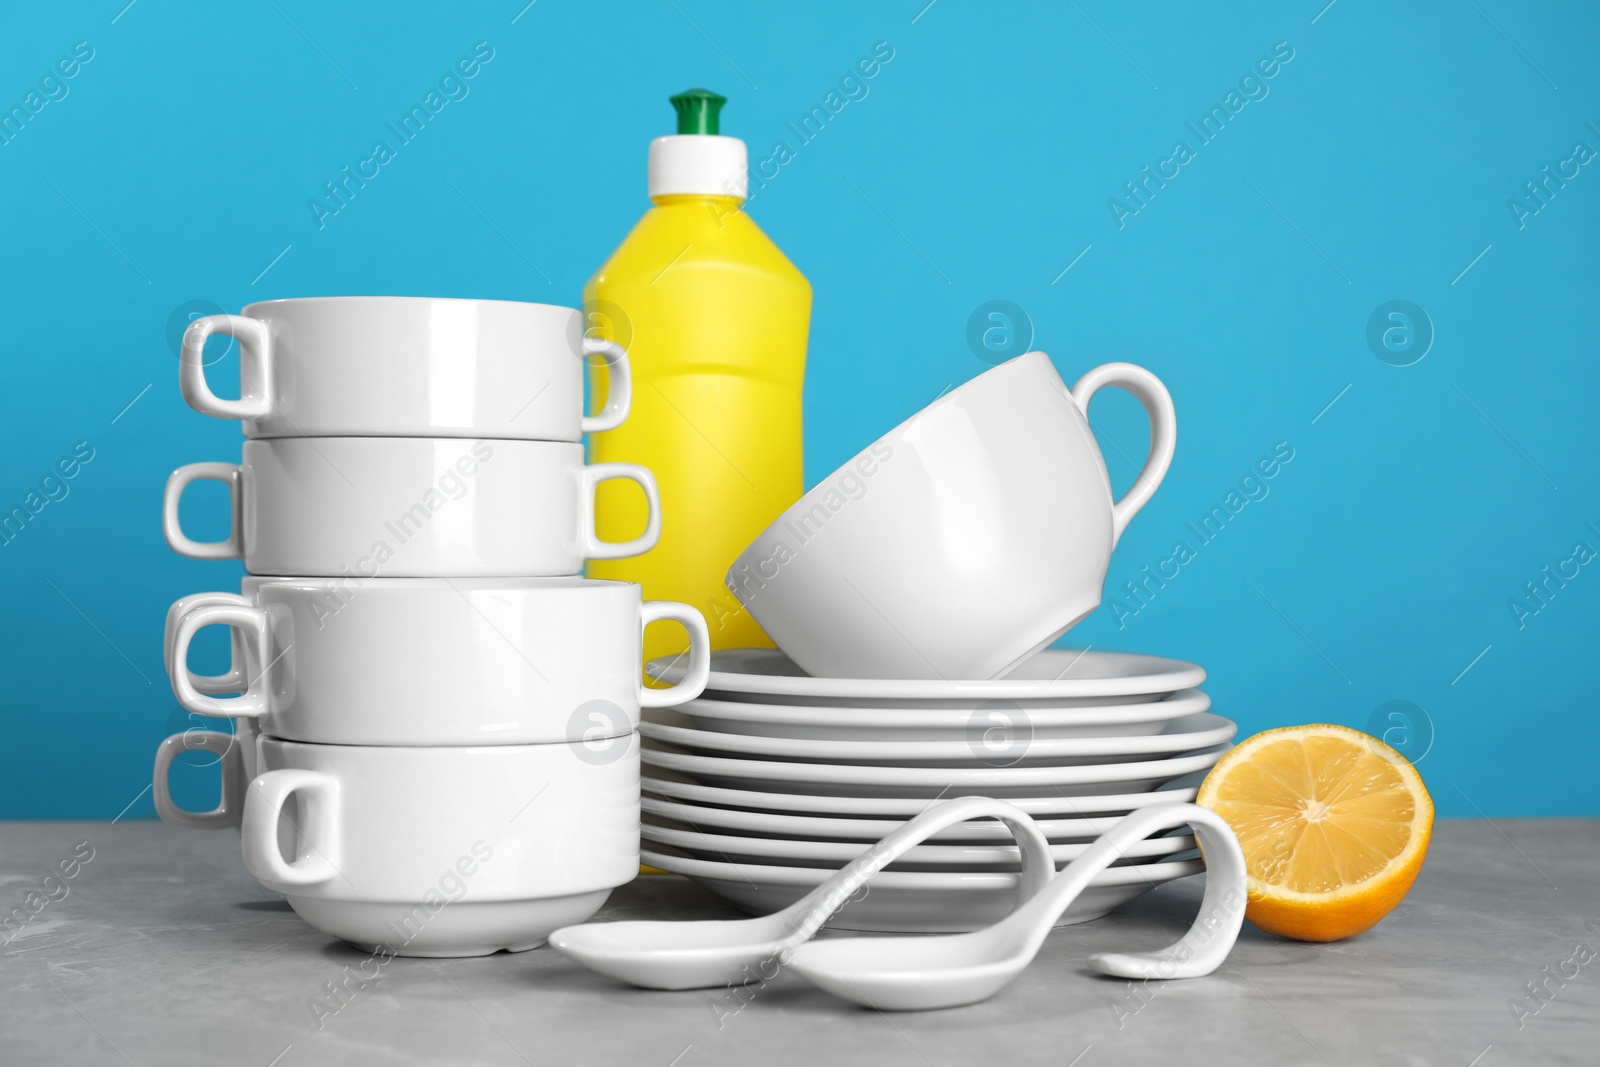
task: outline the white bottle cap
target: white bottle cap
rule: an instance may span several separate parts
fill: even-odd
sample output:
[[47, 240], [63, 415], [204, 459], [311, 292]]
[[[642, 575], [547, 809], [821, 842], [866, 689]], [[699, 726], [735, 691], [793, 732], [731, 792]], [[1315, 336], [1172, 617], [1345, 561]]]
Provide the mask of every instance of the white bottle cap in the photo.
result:
[[745, 141], [737, 138], [705, 134], [680, 134], [655, 138], [650, 144], [648, 168], [648, 193], [651, 198], [665, 195], [690, 194], [732, 196], [744, 201], [747, 195], [748, 157]]

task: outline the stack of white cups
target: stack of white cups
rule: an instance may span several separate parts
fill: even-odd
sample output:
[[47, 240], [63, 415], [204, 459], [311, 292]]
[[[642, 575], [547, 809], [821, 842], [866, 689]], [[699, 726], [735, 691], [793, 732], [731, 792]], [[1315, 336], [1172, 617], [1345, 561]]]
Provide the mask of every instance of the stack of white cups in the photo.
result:
[[[187, 402], [205, 415], [243, 420], [243, 462], [188, 464], [167, 481], [163, 524], [170, 547], [196, 559], [242, 559], [248, 573], [238, 593], [205, 593], [179, 599], [167, 614], [166, 663], [179, 704], [198, 715], [235, 718], [237, 735], [197, 730], [166, 739], [156, 756], [156, 809], [169, 824], [202, 828], [240, 827], [246, 868], [321, 931], [396, 955], [457, 956], [536, 947], [554, 928], [584, 920], [638, 870], [640, 706], [675, 706], [701, 693], [710, 647], [703, 617], [685, 604], [642, 601], [639, 585], [579, 578], [585, 560], [638, 555], [658, 540], [661, 508], [650, 472], [632, 464], [585, 465], [581, 434], [613, 428], [628, 416], [631, 378], [623, 349], [585, 337], [577, 309], [513, 302], [416, 298], [321, 298], [272, 301], [196, 321], [186, 333], [179, 379]], [[649, 501], [647, 528], [631, 542], [603, 542], [594, 535], [594, 487], [614, 477], [636, 481]], [[689, 677], [669, 690], [640, 686], [642, 627], [671, 618], [690, 633]], [[198, 747], [219, 755], [223, 799], [212, 812], [188, 812], [173, 804], [166, 781], [173, 756]], [[181, 530], [178, 499], [198, 478], [227, 484], [233, 516], [226, 540], [196, 543]], [[219, 399], [206, 383], [203, 349], [211, 333], [229, 334], [240, 343], [240, 399]], [[187, 668], [188, 647], [202, 628], [230, 627], [233, 661], [225, 674], [199, 677]], [[583, 359], [592, 354], [609, 363], [610, 393], [596, 416], [583, 417]]]

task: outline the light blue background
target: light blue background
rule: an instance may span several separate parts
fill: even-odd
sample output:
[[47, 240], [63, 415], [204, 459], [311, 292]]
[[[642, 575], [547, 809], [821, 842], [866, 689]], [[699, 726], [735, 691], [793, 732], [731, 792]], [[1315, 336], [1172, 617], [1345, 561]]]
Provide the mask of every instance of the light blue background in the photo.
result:
[[[239, 428], [192, 413], [180, 399], [166, 324], [181, 304], [320, 294], [430, 294], [576, 303], [581, 285], [644, 210], [645, 145], [672, 126], [668, 94], [701, 84], [729, 95], [723, 132], [745, 138], [759, 159], [880, 40], [895, 58], [753, 201], [750, 212], [815, 284], [807, 394], [807, 480], [813, 483], [889, 426], [985, 367], [964, 339], [972, 310], [992, 298], [1016, 302], [1067, 379], [1108, 358], [1142, 362], [1169, 383], [1181, 417], [1176, 463], [1113, 557], [1108, 595], [1159, 559], [1280, 440], [1296, 458], [1121, 629], [1105, 605], [1070, 641], [1182, 657], [1205, 664], [1216, 708], [1253, 730], [1317, 720], [1367, 727], [1380, 704], [1405, 699], [1422, 709], [1409, 744], [1443, 815], [1593, 815], [1600, 565], [1586, 567], [1519, 631], [1507, 602], [1581, 540], [1600, 550], [1595, 398], [1600, 165], [1589, 164], [1519, 230], [1506, 202], [1581, 140], [1600, 150], [1600, 10], [1591, 4], [1304, 2], [1195, 5], [896, 3], [506, 2], [421, 5], [101, 0], [0, 10], [0, 103], [9, 109], [79, 40], [95, 57], [0, 153], [5, 331], [0, 501], [9, 510], [80, 440], [95, 459], [0, 554], [6, 746], [0, 817], [148, 817], [150, 761], [159, 738], [186, 725], [163, 676], [159, 634], [166, 605], [190, 591], [237, 588], [238, 566], [179, 559], [163, 545], [158, 510], [165, 474], [184, 462], [238, 457]], [[496, 54], [457, 100], [320, 231], [305, 203], [481, 40]], [[1280, 40], [1295, 58], [1121, 230], [1106, 201], [1158, 160]], [[1378, 359], [1365, 340], [1368, 315], [1391, 298], [1419, 303], [1437, 335], [1422, 362], [1399, 368]], [[1147, 443], [1143, 417], [1127, 396], [1108, 396], [1094, 410], [1114, 483], [1126, 486]], [[212, 376], [233, 381], [232, 356]]]

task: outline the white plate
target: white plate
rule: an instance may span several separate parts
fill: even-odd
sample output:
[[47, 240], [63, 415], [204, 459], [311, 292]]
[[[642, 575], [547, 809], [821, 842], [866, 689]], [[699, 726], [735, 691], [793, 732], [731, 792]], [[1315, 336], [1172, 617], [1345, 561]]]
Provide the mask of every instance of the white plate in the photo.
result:
[[955, 768], [893, 767], [751, 760], [665, 751], [649, 743], [640, 749], [643, 764], [677, 771], [711, 784], [784, 793], [926, 798], [977, 795], [1005, 798], [1038, 795], [1042, 791], [1056, 790], [1066, 796], [1094, 795], [1114, 785], [1118, 792], [1146, 792], [1175, 777], [1213, 766], [1222, 753], [1220, 749], [1157, 760], [1064, 767]]
[[676, 708], [702, 728], [733, 734], [824, 740], [960, 741], [969, 736], [975, 723], [1025, 722], [1036, 739], [1145, 735], [1159, 733], [1168, 721], [1208, 710], [1211, 701], [1203, 691], [1191, 688], [1157, 700], [1115, 705], [1095, 704], [1068, 707], [1028, 705], [1013, 701], [987, 701], [972, 709], [933, 705], [897, 707], [811, 706], [800, 704], [753, 703], [704, 696]]
[[[725, 806], [755, 813], [782, 812], [843, 817], [913, 818], [927, 808], [929, 798], [879, 797], [773, 792], [747, 788], [708, 785], [689, 780], [673, 772], [660, 770], [642, 777], [643, 790], [670, 800]], [[1200, 775], [1196, 773], [1180, 785], [1172, 783], [1153, 791], [1089, 794], [1073, 796], [1047, 789], [1033, 796], [1007, 796], [1008, 802], [1036, 818], [1058, 815], [1077, 816], [1104, 813], [1123, 813], [1158, 803], [1191, 802], [1197, 794]], [[983, 824], [971, 822], [962, 825], [975, 827]]]
[[[708, 833], [645, 822], [640, 828], [643, 840], [669, 845], [702, 858], [726, 862], [825, 867], [836, 871], [874, 846], [870, 843], [780, 839]], [[933, 868], [958, 868], [971, 870], [1012, 871], [1018, 869], [1019, 848], [996, 843], [980, 845], [918, 845], [907, 850], [888, 870], [923, 870]], [[1124, 860], [1136, 861], [1167, 857], [1196, 848], [1192, 834], [1169, 837], [1157, 837], [1136, 843], [1123, 853]], [[1058, 868], [1080, 856], [1093, 842], [1051, 844], [1052, 857]]]
[[968, 736], [960, 740], [917, 741], [831, 740], [779, 738], [715, 732], [686, 725], [684, 717], [665, 710], [652, 710], [638, 728], [643, 737], [698, 752], [800, 761], [827, 761], [835, 763], [933, 767], [988, 767], [1065, 766], [1099, 764], [1192, 751], [1227, 742], [1236, 734], [1236, 724], [1223, 716], [1207, 713], [1170, 721], [1157, 735], [1045, 739], [1034, 737], [1026, 719], [1015, 718], [1015, 714], [993, 718], [974, 717]]
[[[815, 678], [806, 674], [777, 649], [733, 649], [713, 653], [708, 691], [738, 695], [743, 699], [767, 698], [780, 702], [818, 705], [859, 703], [877, 706], [936, 703], [973, 709], [986, 700], [1048, 701], [1060, 707], [1075, 704], [1136, 702], [1198, 686], [1205, 678], [1204, 669], [1186, 661], [1126, 653], [1048, 649], [1036, 654], [1004, 678], [980, 681]], [[676, 682], [686, 672], [686, 656], [654, 660], [645, 669], [653, 677]]]
[[[807, 838], [872, 844], [905, 825], [906, 819], [880, 819], [800, 815], [712, 807], [647, 794], [640, 799], [644, 813], [671, 819], [703, 830], [709, 828], [732, 834], [792, 840]], [[1097, 817], [1056, 819], [1036, 818], [1035, 823], [1052, 844], [1092, 841], [1123, 818], [1127, 810]], [[936, 832], [927, 840], [942, 843], [1009, 843], [1014, 839], [1009, 828], [999, 821], [974, 819]], [[1174, 796], [1162, 791], [1140, 796], [1170, 802], [1192, 799], [1193, 789]], [[809, 800], [822, 799], [848, 804], [848, 798], [805, 798]], [[644, 784], [648, 790], [660, 780], [646, 778]], [[715, 787], [694, 787], [714, 791]]]
[[[1019, 876], [1002, 872], [906, 872], [882, 871], [826, 923], [832, 929], [929, 933], [970, 931], [993, 925], [1014, 911]], [[643, 863], [687, 877], [753, 915], [768, 914], [788, 906], [835, 873], [823, 868], [721, 863], [684, 856], [671, 849], [641, 849]], [[1091, 920], [1161, 884], [1205, 870], [1201, 860], [1174, 861], [1107, 868], [1099, 873], [1057, 922], [1058, 927]]]

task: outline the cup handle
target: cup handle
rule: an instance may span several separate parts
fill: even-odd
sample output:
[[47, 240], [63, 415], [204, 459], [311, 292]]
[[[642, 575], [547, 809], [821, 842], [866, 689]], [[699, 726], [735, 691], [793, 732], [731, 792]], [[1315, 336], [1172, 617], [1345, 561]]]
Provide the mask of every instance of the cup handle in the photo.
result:
[[[269, 627], [265, 613], [250, 605], [215, 603], [194, 607], [178, 620], [172, 638], [172, 668], [169, 673], [174, 693], [182, 707], [197, 714], [214, 717], [254, 717], [264, 715], [268, 709], [268, 672], [273, 663], [268, 654]], [[188, 652], [194, 636], [202, 629], [212, 625], [225, 625], [239, 630], [247, 641], [254, 642], [255, 654], [246, 661], [261, 664], [257, 677], [245, 680], [243, 695], [223, 699], [201, 693], [191, 680], [186, 664]]]
[[666, 688], [650, 688], [640, 685], [638, 695], [640, 707], [670, 707], [679, 705], [700, 696], [709, 680], [711, 645], [708, 629], [702, 613], [688, 605], [670, 601], [647, 601], [640, 606], [641, 633], [650, 623], [661, 620], [673, 620], [681, 623], [689, 633], [689, 665], [682, 681]]
[[[242, 538], [242, 512], [241, 469], [238, 465], [219, 462], [205, 462], [185, 465], [174, 471], [167, 481], [163, 504], [163, 529], [169, 547], [180, 554], [192, 558], [213, 560], [241, 558], [243, 553]], [[189, 484], [198, 480], [215, 480], [228, 485], [232, 516], [229, 535], [224, 541], [204, 543], [191, 540], [182, 532], [178, 511], [180, 498]]]
[[[262, 418], [269, 414], [273, 406], [271, 391], [273, 363], [271, 335], [266, 323], [245, 316], [222, 314], [202, 317], [194, 321], [186, 330], [183, 338], [180, 365], [180, 389], [185, 400], [195, 411], [217, 418], [249, 420]], [[219, 397], [210, 389], [205, 377], [203, 350], [206, 340], [215, 333], [231, 336], [240, 342], [240, 397], [236, 401]]]
[[[583, 526], [581, 537], [585, 558], [600, 560], [636, 556], [653, 548], [658, 541], [661, 529], [661, 509], [658, 489], [652, 473], [644, 467], [630, 463], [602, 463], [584, 467], [583, 474], [584, 503], [581, 511]], [[646, 529], [642, 535], [630, 541], [612, 542], [600, 540], [595, 533], [595, 508], [596, 488], [603, 482], [619, 478], [633, 481], [641, 487], [646, 495], [649, 513]]]
[[626, 350], [617, 343], [600, 339], [585, 337], [582, 343], [582, 356], [601, 355], [608, 368], [608, 389], [605, 402], [595, 414], [584, 416], [581, 421], [581, 432], [586, 433], [601, 432], [617, 428], [630, 414], [632, 389], [631, 370]]
[[[246, 785], [239, 739], [233, 735], [211, 730], [190, 730], [166, 738], [158, 747], [152, 781], [152, 789], [155, 808], [161, 820], [175, 827], [198, 829], [224, 829], [240, 825]], [[170, 795], [169, 778], [171, 762], [182, 752], [198, 750], [211, 752], [218, 755], [221, 773], [221, 792], [218, 806], [208, 812], [192, 812], [178, 807]]]
[[[314, 770], [290, 768], [270, 771], [258, 775], [248, 788], [241, 827], [241, 839], [244, 862], [250, 873], [262, 881], [295, 886], [312, 886], [332, 881], [337, 875], [341, 844], [339, 825], [340, 786], [337, 779]], [[278, 831], [286, 801], [295, 793], [300, 793], [302, 824], [293, 827], [308, 847], [293, 862], [285, 861], [279, 849]]]
[[1176, 414], [1170, 394], [1159, 378], [1144, 368], [1125, 362], [1113, 362], [1096, 367], [1084, 374], [1071, 388], [1071, 395], [1087, 419], [1090, 400], [1094, 393], [1106, 386], [1119, 387], [1131, 393], [1144, 407], [1151, 424], [1150, 446], [1143, 468], [1132, 486], [1112, 507], [1113, 548], [1134, 515], [1149, 501], [1169, 469], [1175, 451], [1176, 433]]
[[[163, 645], [166, 669], [170, 677], [174, 672], [174, 660], [172, 652], [177, 624], [182, 616], [197, 607], [218, 604], [249, 606], [250, 602], [240, 594], [220, 593], [194, 594], [176, 601], [169, 607], [165, 623]], [[226, 673], [211, 676], [197, 675], [189, 672], [185, 662], [182, 667], [197, 692], [209, 695], [236, 693], [246, 687], [245, 668], [241, 662], [233, 661]]]

